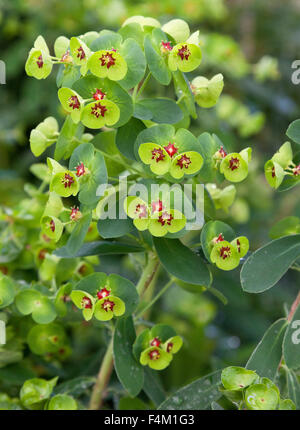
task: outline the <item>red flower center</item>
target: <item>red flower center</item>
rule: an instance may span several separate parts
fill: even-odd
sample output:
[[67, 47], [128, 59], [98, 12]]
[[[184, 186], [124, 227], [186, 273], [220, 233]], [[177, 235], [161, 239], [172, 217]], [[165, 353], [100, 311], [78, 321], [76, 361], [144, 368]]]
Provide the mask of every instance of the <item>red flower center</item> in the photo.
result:
[[139, 215], [139, 218], [146, 218], [147, 216], [147, 209], [146, 205], [140, 204], [139, 204], [136, 206], [135, 213]]
[[73, 110], [76, 109], [80, 109], [80, 103], [77, 96], [73, 95], [75, 96], [71, 96], [68, 101], [69, 105], [69, 108], [70, 106]]
[[55, 232], [55, 223], [53, 219], [51, 219], [50, 224], [50, 228], [52, 232]]
[[76, 219], [79, 212], [79, 208], [77, 207], [72, 207], [71, 209], [70, 218], [71, 220], [75, 220]]
[[168, 154], [171, 158], [178, 152], [178, 148], [175, 147], [174, 144], [169, 143], [168, 145], [164, 147], [164, 148]]
[[106, 66], [108, 70], [110, 67], [115, 65], [116, 60], [113, 56], [113, 54], [108, 51], [106, 53], [102, 55], [99, 59], [101, 63], [101, 66]]
[[172, 351], [171, 350], [173, 349], [173, 344], [174, 343], [170, 342], [167, 344], [167, 348], [166, 348], [168, 353]]
[[106, 106], [103, 105], [102, 106], [100, 102], [98, 103], [96, 103], [93, 107], [92, 105], [91, 111], [92, 115], [93, 115], [97, 118], [101, 117], [100, 116], [104, 117], [107, 110]]
[[237, 158], [232, 157], [229, 161], [229, 168], [233, 171], [239, 168], [240, 162], [241, 161]]
[[82, 306], [86, 309], [91, 309], [92, 307], [92, 302], [90, 298], [86, 296], [84, 296], [82, 300]]
[[42, 55], [40, 55], [37, 59], [36, 64], [37, 62], [38, 68], [42, 68], [44, 64]]
[[220, 250], [220, 257], [224, 260], [229, 257], [230, 257], [231, 253], [230, 247], [226, 246], [228, 247], [222, 247]]
[[160, 353], [158, 349], [153, 349], [155, 350], [151, 350], [148, 355], [149, 355], [150, 360], [156, 360], [160, 358]]
[[275, 167], [273, 167], [272, 170], [272, 177], [273, 179], [276, 175], [275, 171]]
[[102, 307], [106, 312], [111, 311], [113, 311], [113, 309], [115, 305], [116, 304], [112, 301], [108, 299], [106, 300], [102, 303]]
[[190, 157], [187, 157], [185, 153], [184, 155], [181, 156], [180, 159], [179, 158], [176, 164], [182, 169], [185, 168], [187, 169], [191, 163], [191, 161]]
[[295, 176], [299, 176], [300, 174], [300, 164], [296, 166], [293, 170], [294, 177]]
[[62, 178], [62, 183], [63, 183], [65, 188], [70, 188], [73, 183], [74, 183], [74, 179], [71, 175], [66, 173], [64, 176], [63, 180]]
[[108, 290], [104, 287], [104, 288], [97, 292], [97, 296], [99, 300], [100, 300], [110, 295], [110, 291]]
[[159, 347], [161, 343], [161, 340], [157, 337], [156, 337], [150, 342], [150, 346], [152, 346]]
[[171, 44], [171, 42], [163, 42], [162, 40], [161, 44], [161, 48], [162, 52], [164, 52], [171, 51], [173, 48]]
[[173, 215], [165, 211], [159, 216], [158, 221], [162, 226], [166, 225], [164, 224], [171, 225], [173, 219], [174, 219]]
[[78, 59], [83, 60], [86, 56], [84, 51], [81, 45], [77, 50], [77, 58], [80, 58]]
[[165, 157], [165, 154], [164, 154], [162, 149], [158, 148], [156, 148], [152, 150], [152, 160], [156, 160], [156, 162], [162, 161]]
[[43, 249], [39, 251], [38, 257], [40, 260], [44, 260], [47, 253], [47, 250], [45, 249]]
[[218, 151], [222, 158], [225, 158], [227, 155], [227, 153], [224, 149], [222, 145], [219, 150], [220, 151]]
[[96, 89], [95, 93], [93, 94], [93, 98], [96, 100], [100, 100], [104, 99], [104, 98], [106, 94], [105, 92], [104, 92], [100, 89]]
[[240, 253], [241, 251], [241, 244], [239, 239], [238, 238], [236, 243], [237, 243], [238, 252]]
[[152, 213], [156, 212], [160, 212], [164, 209], [163, 204], [161, 200], [157, 200], [159, 201], [153, 202], [151, 203], [152, 211]]
[[214, 243], [218, 243], [224, 241], [224, 237], [222, 233], [220, 233], [219, 236], [214, 239]]
[[181, 59], [182, 60], [188, 60], [188, 59], [191, 54], [191, 53], [188, 48], [187, 45], [183, 45], [178, 51], [178, 54], [177, 54]]
[[84, 164], [81, 162], [76, 168], [76, 176], [79, 177], [83, 176], [86, 172]]

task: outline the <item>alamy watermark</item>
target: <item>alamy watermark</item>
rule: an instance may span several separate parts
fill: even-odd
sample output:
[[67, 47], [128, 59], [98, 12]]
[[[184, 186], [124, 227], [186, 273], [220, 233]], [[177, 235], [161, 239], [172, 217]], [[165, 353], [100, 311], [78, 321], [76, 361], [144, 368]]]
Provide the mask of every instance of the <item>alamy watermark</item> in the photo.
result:
[[6, 325], [4, 321], [0, 320], [0, 345], [4, 345], [6, 342]]
[[292, 335], [292, 343], [298, 345], [296, 344], [300, 344], [300, 320], [296, 320], [292, 322], [292, 328], [295, 329], [295, 330]]
[[[123, 205], [127, 197], [132, 196], [140, 198], [149, 206], [151, 219], [160, 217], [160, 213], [163, 209], [168, 210], [170, 209], [175, 210], [174, 219], [180, 219], [183, 213], [186, 219], [186, 230], [196, 230], [201, 228], [204, 223], [204, 184], [175, 184], [171, 185], [164, 183], [163, 184], [153, 183], [146, 185], [142, 183], [136, 183], [130, 186], [127, 180], [127, 176], [119, 176], [119, 185], [117, 188], [109, 184], [103, 184], [98, 187], [96, 195], [101, 198], [100, 203], [97, 208], [97, 215], [100, 220], [109, 219], [113, 220], [118, 219], [127, 219], [127, 214]], [[151, 210], [155, 207], [161, 206], [161, 210]]]
[[6, 66], [4, 61], [0, 60], [0, 84], [4, 85], [5, 83], [6, 85]]

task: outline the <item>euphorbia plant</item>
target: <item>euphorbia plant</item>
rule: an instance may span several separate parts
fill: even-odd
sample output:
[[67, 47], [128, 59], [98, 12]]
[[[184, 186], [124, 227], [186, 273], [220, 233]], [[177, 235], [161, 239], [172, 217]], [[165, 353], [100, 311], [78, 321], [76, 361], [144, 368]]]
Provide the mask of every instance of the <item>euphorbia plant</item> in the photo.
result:
[[[228, 210], [234, 200], [238, 183], [246, 180], [251, 162], [251, 148], [228, 149], [218, 136], [205, 133], [196, 136], [188, 129], [190, 122], [201, 110], [216, 105], [223, 89], [223, 75], [201, 77], [202, 48], [199, 43], [199, 31], [191, 34], [188, 26], [183, 20], [173, 20], [161, 27], [158, 21], [142, 17], [131, 17], [118, 32], [106, 30], [89, 32], [72, 38], [60, 37], [55, 41], [53, 57], [42, 35], [36, 40], [26, 63], [27, 75], [43, 80], [57, 67], [58, 102], [65, 116], [62, 127], [53, 117], [47, 118], [30, 133], [30, 148], [37, 157], [47, 152], [47, 161], [34, 164], [32, 171], [42, 182], [40, 187], [27, 187], [28, 202], [11, 214], [1, 211], [1, 219], [15, 240], [13, 252], [18, 256], [1, 263], [0, 288], [0, 307], [9, 317], [24, 319], [28, 324], [25, 342], [32, 353], [48, 362], [61, 363], [74, 353], [67, 336], [67, 326], [75, 321], [84, 321], [83, 329], [87, 332], [91, 326], [104, 333], [107, 346], [97, 378], [91, 380], [90, 404], [78, 406], [98, 409], [103, 404], [113, 368], [123, 388], [132, 397], [137, 397], [144, 388], [150, 371], [160, 371], [174, 364], [184, 342], [180, 334], [163, 322], [155, 324], [147, 320], [149, 308], [155, 308], [161, 295], [174, 285], [199, 293], [206, 291], [221, 296], [212, 286], [215, 270], [233, 271], [243, 262], [249, 250], [249, 240], [216, 217], [215, 209]], [[205, 408], [227, 396], [233, 408], [261, 409], [264, 396], [269, 409], [284, 408], [277, 387], [268, 381], [277, 373], [255, 369], [256, 359], [251, 356], [246, 370], [216, 372], [198, 384], [214, 381], [212, 395]], [[61, 387], [55, 388], [57, 380], [46, 381], [40, 378], [30, 378], [21, 388], [19, 407], [31, 409], [76, 409], [78, 403]], [[278, 185], [282, 174], [298, 176], [298, 165], [287, 143], [265, 168], [269, 183]], [[99, 258], [108, 254], [129, 254], [140, 269], [140, 278], [136, 285], [132, 281], [110, 271], [104, 264], [99, 268]], [[146, 96], [149, 80], [157, 85], [157, 94], [165, 87], [176, 88], [173, 98]], [[36, 279], [19, 280], [17, 267], [35, 267]], [[167, 283], [156, 292], [155, 287], [159, 274], [167, 278]], [[175, 396], [163, 402], [160, 408], [174, 406]], [[21, 229], [17, 221], [23, 217], [27, 221], [26, 228]], [[280, 321], [278, 330], [286, 330], [286, 320]], [[293, 408], [293, 404], [284, 400], [286, 406]], [[221, 379], [224, 387], [219, 389]]]

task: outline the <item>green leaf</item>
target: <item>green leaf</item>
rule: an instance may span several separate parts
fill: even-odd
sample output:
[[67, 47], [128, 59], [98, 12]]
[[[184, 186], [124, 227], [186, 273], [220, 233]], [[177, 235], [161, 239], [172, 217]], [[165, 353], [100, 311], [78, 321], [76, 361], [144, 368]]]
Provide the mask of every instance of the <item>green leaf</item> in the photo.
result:
[[61, 393], [68, 394], [73, 396], [78, 397], [86, 392], [86, 390], [90, 388], [95, 383], [95, 379], [94, 377], [86, 376], [80, 376], [75, 378], [74, 378], [60, 384], [55, 387], [54, 392], [55, 394]]
[[275, 224], [272, 227], [269, 232], [269, 235], [271, 239], [277, 239], [284, 236], [300, 233], [300, 217], [290, 216], [285, 218], [284, 218], [279, 221]]
[[222, 395], [218, 388], [220, 383], [221, 374], [221, 370], [209, 374], [178, 390], [158, 407], [159, 410], [208, 410], [212, 401], [217, 401]]
[[296, 119], [298, 120], [293, 121], [289, 126], [286, 133], [288, 137], [298, 144], [300, 144], [300, 119]]
[[185, 246], [177, 239], [153, 238], [155, 247], [161, 262], [167, 271], [176, 277], [183, 281], [202, 286], [209, 287], [211, 282], [210, 273], [207, 266], [200, 257], [193, 253], [190, 249]]
[[200, 239], [201, 237], [201, 243], [202, 249], [208, 261], [210, 261], [210, 255], [214, 245], [213, 239], [218, 238], [221, 233], [225, 241], [231, 242], [235, 238], [235, 234], [232, 228], [227, 224], [221, 221], [216, 221], [210, 221], [205, 224], [201, 232]]
[[104, 158], [102, 154], [94, 151], [94, 146], [90, 143], [85, 143], [78, 146], [74, 151], [70, 159], [69, 166], [70, 170], [75, 170], [77, 166], [83, 163], [88, 172], [80, 178], [80, 184], [79, 201], [83, 204], [90, 206], [96, 206], [99, 199], [97, 195], [97, 189], [99, 185], [107, 183], [107, 172]]
[[146, 67], [146, 61], [145, 56], [142, 50], [137, 42], [131, 38], [127, 38], [120, 48], [120, 52], [125, 60], [127, 64], [128, 69], [125, 78], [119, 81], [119, 83], [124, 89], [128, 90], [138, 84], [142, 79], [145, 73]]
[[140, 132], [144, 130], [145, 128], [144, 124], [139, 120], [135, 118], [131, 118], [129, 122], [128, 122], [117, 130], [116, 139], [116, 145], [121, 153], [127, 158], [135, 161], [134, 148], [134, 143], [138, 136]]
[[285, 333], [283, 344], [283, 354], [285, 362], [288, 368], [296, 370], [300, 368], [300, 356], [299, 352], [300, 336], [300, 306], [298, 306], [288, 327]]
[[92, 219], [92, 213], [88, 213], [78, 220], [69, 238], [66, 246], [68, 254], [69, 255], [73, 257], [77, 256], [77, 253], [81, 247], [83, 243], [89, 227]]
[[114, 238], [121, 237], [134, 230], [134, 226], [132, 220], [128, 217], [124, 219], [115, 218], [117, 219], [107, 219], [99, 220], [97, 224], [98, 231], [101, 237], [105, 239], [110, 238]]
[[71, 116], [69, 115], [68, 115], [64, 123], [59, 135], [56, 145], [54, 157], [58, 161], [64, 157], [70, 145], [70, 141], [75, 137], [77, 137], [81, 133], [83, 128], [81, 124], [75, 124], [72, 120]]
[[171, 124], [175, 124], [183, 119], [183, 113], [179, 106], [173, 100], [166, 98], [155, 98], [151, 99], [144, 99], [138, 102], [135, 106], [134, 117], [144, 120], [151, 120], [159, 124], [164, 123]]
[[[154, 41], [150, 35], [146, 35], [145, 38], [144, 45], [145, 53], [149, 69], [151, 73], [157, 81], [163, 85], [167, 85], [170, 83], [172, 75], [166, 63], [165, 59], [160, 51], [160, 45], [156, 46]], [[153, 33], [158, 30], [162, 35], [161, 41], [167, 39], [163, 32], [159, 29], [154, 29]]]
[[300, 256], [300, 234], [296, 235], [287, 236], [274, 240], [256, 251], [247, 259], [242, 268], [241, 273], [241, 283], [244, 291], [252, 293], [260, 293], [274, 286], [282, 277], [293, 263]]
[[282, 318], [273, 323], [266, 332], [261, 340], [256, 347], [249, 359], [245, 368], [256, 371], [259, 375], [274, 380], [282, 355], [282, 344], [286, 328], [288, 324], [285, 318]]
[[288, 395], [291, 400], [295, 403], [297, 409], [299, 410], [300, 408], [300, 383], [296, 374], [293, 370], [288, 369], [287, 372], [287, 377]]
[[144, 248], [138, 245], [124, 242], [110, 241], [97, 241], [83, 244], [81, 248], [77, 252], [74, 256], [69, 247], [65, 246], [61, 248], [54, 251], [54, 254], [62, 258], [70, 258], [87, 256], [100, 255], [106, 255], [125, 254], [139, 252], [143, 252]]
[[144, 383], [144, 371], [141, 365], [134, 359], [132, 352], [132, 346], [136, 336], [134, 327], [132, 317], [119, 319], [116, 325], [113, 342], [114, 364], [117, 375], [124, 388], [125, 388], [132, 397], [134, 397], [138, 395], [142, 388]]
[[147, 367], [144, 370], [144, 383], [143, 390], [149, 398], [154, 404], [157, 408], [165, 399], [166, 395], [158, 375], [158, 373]]

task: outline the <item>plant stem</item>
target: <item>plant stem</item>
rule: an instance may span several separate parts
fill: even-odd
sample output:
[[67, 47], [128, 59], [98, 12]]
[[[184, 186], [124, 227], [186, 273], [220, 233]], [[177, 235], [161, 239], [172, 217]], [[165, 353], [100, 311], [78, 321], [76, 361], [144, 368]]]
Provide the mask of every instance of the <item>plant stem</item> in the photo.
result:
[[150, 71], [144, 80], [142, 84], [138, 90], [136, 96], [136, 101], [137, 101], [139, 97], [142, 93], [148, 82], [151, 76], [151, 72]]
[[113, 335], [108, 346], [104, 357], [102, 361], [95, 385], [94, 385], [89, 407], [90, 410], [97, 410], [101, 408], [103, 400], [103, 395], [109, 382], [111, 375], [113, 367]]
[[159, 262], [155, 254], [149, 252], [148, 257], [148, 262], [145, 268], [137, 285], [137, 292], [138, 292], [141, 297], [147, 289], [151, 282], [159, 266]]
[[151, 308], [154, 303], [163, 295], [174, 282], [174, 279], [170, 279], [170, 281], [165, 284], [151, 301], [139, 312], [135, 318], [135, 320], [139, 319], [149, 308]]
[[287, 317], [287, 321], [288, 319], [289, 323], [292, 319], [300, 303], [300, 292], [299, 292], [291, 307], [290, 311]]

